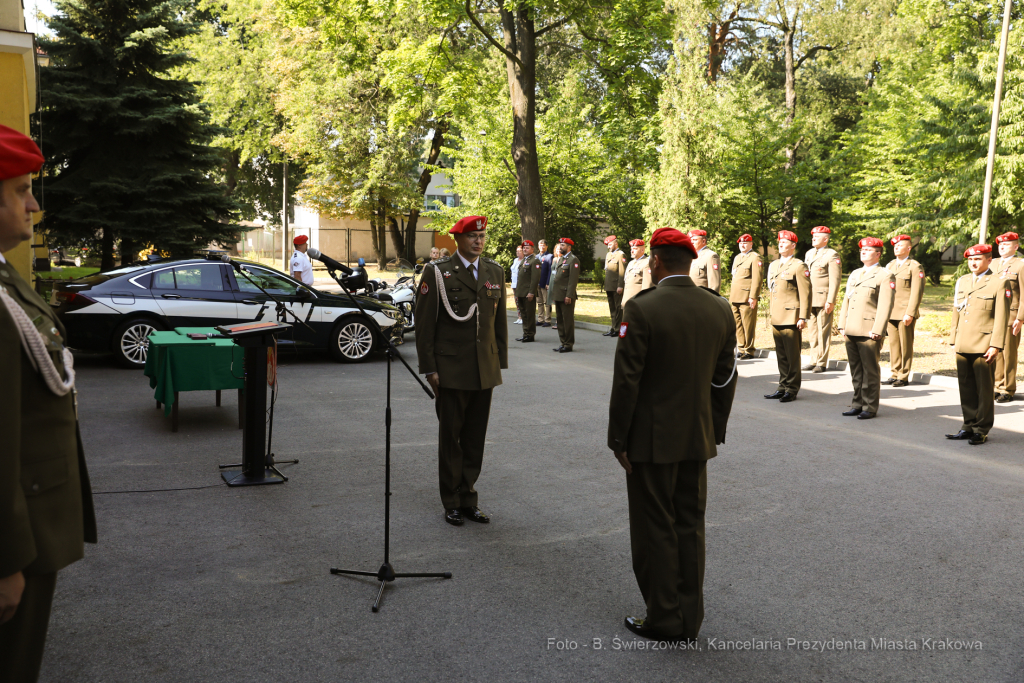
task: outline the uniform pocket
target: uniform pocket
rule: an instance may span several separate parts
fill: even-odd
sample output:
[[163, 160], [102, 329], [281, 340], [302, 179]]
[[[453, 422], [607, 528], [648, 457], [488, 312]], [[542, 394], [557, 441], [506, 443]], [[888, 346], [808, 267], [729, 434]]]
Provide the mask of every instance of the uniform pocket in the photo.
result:
[[990, 311], [994, 310], [994, 306], [995, 298], [979, 297], [980, 304], [983, 310]]
[[435, 355], [452, 356], [457, 355], [456, 349], [452, 346], [444, 345], [436, 345], [434, 351]]
[[22, 464], [21, 480], [23, 491], [26, 497], [38, 495], [48, 490], [61, 485], [68, 481], [69, 476], [68, 467], [68, 461], [66, 457], [58, 457], [45, 460]]

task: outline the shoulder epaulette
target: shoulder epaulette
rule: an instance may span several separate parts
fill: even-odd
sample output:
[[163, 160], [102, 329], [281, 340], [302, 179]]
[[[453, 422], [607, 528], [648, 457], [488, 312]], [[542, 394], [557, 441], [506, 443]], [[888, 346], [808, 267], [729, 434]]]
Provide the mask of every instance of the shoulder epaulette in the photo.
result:
[[718, 292], [710, 288], [698, 285], [699, 288], [704, 290], [716, 296], [717, 297], [721, 298], [721, 294]]
[[495, 261], [489, 258], [480, 256], [482, 257], [479, 258], [485, 262], [493, 264], [500, 267], [500, 264], [499, 264]]
[[446, 263], [452, 260], [450, 256], [445, 256], [447, 257], [441, 257], [431, 262], [435, 264]]

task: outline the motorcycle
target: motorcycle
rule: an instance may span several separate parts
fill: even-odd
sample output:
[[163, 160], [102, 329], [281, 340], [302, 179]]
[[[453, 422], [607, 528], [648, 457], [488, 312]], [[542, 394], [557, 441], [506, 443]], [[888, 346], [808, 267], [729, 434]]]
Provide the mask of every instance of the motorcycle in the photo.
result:
[[388, 265], [395, 268], [397, 272], [396, 282], [391, 284], [384, 280], [376, 279], [367, 281], [366, 292], [368, 296], [391, 303], [402, 311], [406, 321], [405, 331], [411, 331], [415, 330], [414, 312], [415, 286], [414, 269], [407, 261], [397, 260]]

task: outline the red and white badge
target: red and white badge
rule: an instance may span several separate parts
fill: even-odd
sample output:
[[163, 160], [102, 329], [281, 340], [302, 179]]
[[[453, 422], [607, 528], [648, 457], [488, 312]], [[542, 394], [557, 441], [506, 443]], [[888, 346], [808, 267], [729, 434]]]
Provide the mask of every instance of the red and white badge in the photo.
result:
[[421, 287], [420, 291], [422, 295], [426, 295], [428, 292], [428, 286], [426, 282], [423, 282], [421, 286]]
[[624, 338], [626, 335], [629, 322], [623, 322], [620, 326], [619, 334], [619, 338]]
[[1008, 289], [1006, 291], [1005, 289], [1005, 294], [1006, 298], [1011, 298], [1012, 296], [1012, 291]]
[[894, 281], [891, 281], [889, 284], [891, 289], [895, 289], [896, 287], [896, 285]]
[[574, 267], [578, 268], [579, 267], [579, 263], [577, 262], [578, 263], [574, 263]]
[[835, 261], [837, 265], [841, 265], [841, 260], [838, 258], [836, 258]]
[[919, 278], [923, 278], [922, 279], [926, 276], [925, 275], [924, 271], [920, 271], [918, 274]]
[[714, 270], [718, 270], [719, 269], [719, 265], [716, 263], [712, 265], [712, 267]]
[[805, 270], [805, 277], [809, 277], [809, 270]]

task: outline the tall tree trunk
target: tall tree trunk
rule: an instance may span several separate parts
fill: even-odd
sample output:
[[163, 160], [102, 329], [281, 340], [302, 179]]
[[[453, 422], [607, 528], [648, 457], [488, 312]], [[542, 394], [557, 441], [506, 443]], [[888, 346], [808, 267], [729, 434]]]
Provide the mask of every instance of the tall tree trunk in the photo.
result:
[[126, 266], [134, 262], [136, 254], [135, 255], [136, 248], [133, 240], [126, 238], [122, 238], [120, 244], [120, 258], [122, 267]]
[[374, 210], [371, 214], [369, 219], [370, 225], [371, 241], [374, 255], [380, 265], [382, 259], [382, 243], [378, 238], [378, 221], [382, 220], [378, 215], [378, 210]]
[[100, 267], [102, 271], [112, 270], [115, 268], [114, 253], [114, 242], [113, 229], [109, 227], [104, 227], [101, 241], [101, 262]]
[[387, 216], [387, 200], [381, 196], [378, 196], [377, 224], [375, 233], [376, 237], [375, 242], [379, 247], [376, 254], [379, 270], [385, 270], [387, 256], [386, 251], [386, 236], [387, 228], [386, 224]]
[[534, 23], [530, 8], [520, 5], [513, 10], [502, 8], [500, 12], [506, 51], [516, 56], [517, 61], [506, 56], [507, 75], [514, 126], [513, 138], [511, 151], [517, 174], [518, 188], [516, 203], [520, 218], [522, 238], [536, 242], [545, 237], [541, 181], [539, 171], [535, 128], [536, 106], [536, 40]]
[[387, 222], [396, 259], [401, 258], [405, 251], [405, 246], [402, 231], [395, 216], [388, 216]]
[[[426, 166], [436, 165], [439, 158], [444, 141], [444, 137], [449, 129], [449, 123], [447, 117], [442, 117], [435, 126], [430, 149], [426, 162]], [[416, 230], [420, 213], [420, 208], [415, 208], [410, 211], [406, 228], [406, 259], [411, 263], [415, 263], [416, 257]], [[425, 198], [426, 191], [433, 176], [428, 168], [424, 168], [418, 182], [418, 189], [421, 197]]]
[[707, 75], [709, 83], [715, 83], [726, 55], [726, 46], [729, 41], [729, 36], [732, 22], [738, 15], [738, 9], [731, 12], [728, 18], [720, 22], [711, 22], [708, 29], [709, 49], [708, 71]]

